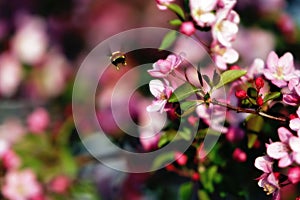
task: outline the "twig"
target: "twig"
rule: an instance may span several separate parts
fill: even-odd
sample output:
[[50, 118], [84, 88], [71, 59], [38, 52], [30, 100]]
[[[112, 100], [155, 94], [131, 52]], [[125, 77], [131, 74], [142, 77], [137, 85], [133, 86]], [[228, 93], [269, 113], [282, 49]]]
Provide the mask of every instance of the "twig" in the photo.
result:
[[209, 103], [212, 103], [214, 105], [218, 105], [224, 107], [225, 107], [230, 110], [236, 111], [238, 113], [249, 113], [254, 114], [267, 118], [279, 121], [286, 122], [287, 122], [287, 118], [280, 117], [276, 117], [260, 111], [258, 110], [251, 109], [238, 107], [233, 106], [229, 104], [220, 102], [215, 99], [210, 99]]

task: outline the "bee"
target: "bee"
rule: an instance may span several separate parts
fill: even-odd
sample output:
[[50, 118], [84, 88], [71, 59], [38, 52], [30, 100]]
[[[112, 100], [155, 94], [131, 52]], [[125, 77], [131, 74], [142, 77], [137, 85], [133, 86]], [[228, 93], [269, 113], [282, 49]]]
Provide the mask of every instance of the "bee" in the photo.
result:
[[117, 70], [119, 70], [121, 66], [121, 65], [125, 66], [127, 65], [126, 61], [126, 57], [125, 54], [119, 51], [116, 51], [115, 53], [114, 51], [110, 57], [110, 60], [113, 65], [115, 65]]

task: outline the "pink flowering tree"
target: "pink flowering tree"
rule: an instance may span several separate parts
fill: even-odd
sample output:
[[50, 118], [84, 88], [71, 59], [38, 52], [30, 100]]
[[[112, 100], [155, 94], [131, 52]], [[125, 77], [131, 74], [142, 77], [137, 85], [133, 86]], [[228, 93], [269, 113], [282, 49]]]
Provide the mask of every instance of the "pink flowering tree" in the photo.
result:
[[[214, 62], [216, 69], [212, 68], [213, 74], [198, 66], [193, 73], [188, 71], [183, 57], [171, 53], [167, 58], [158, 60], [148, 72], [154, 78], [160, 78], [160, 80], [151, 80], [149, 86], [151, 92], [155, 98], [152, 104], [148, 107], [147, 111], [167, 112], [171, 123], [178, 123], [178, 120], [186, 120], [192, 126], [197, 126], [197, 132], [190, 147], [184, 152], [175, 152], [174, 156], [177, 161], [166, 166], [166, 170], [184, 177], [188, 177], [190, 181], [183, 184], [180, 188], [180, 194], [186, 200], [194, 196], [196, 187], [198, 199], [234, 199], [238, 196], [243, 199], [253, 199], [270, 197], [275, 200], [299, 197], [299, 172], [300, 144], [299, 95], [300, 71], [295, 60], [299, 56], [285, 50], [278, 53], [271, 49], [266, 53], [264, 59], [253, 57], [253, 63], [244, 63], [239, 51], [243, 51], [236, 42], [239, 38], [240, 22], [243, 22], [243, 17], [238, 11], [244, 9], [237, 6], [237, 1], [218, 0], [200, 1], [191, 1], [169, 2], [165, 3], [166, 8], [175, 13], [178, 18], [170, 21], [171, 24], [178, 27], [178, 31], [193, 38], [203, 45]], [[217, 132], [221, 134], [219, 141], [205, 157], [202, 156], [206, 136]], [[172, 141], [172, 133], [175, 127], [167, 126], [158, 142], [158, 148], [162, 148]], [[161, 49], [167, 49], [176, 39], [173, 34], [167, 34], [162, 43]], [[220, 87], [228, 91], [226, 100], [215, 95]], [[284, 37], [293, 36], [297, 30], [292, 26], [288, 32], [281, 32]], [[225, 109], [224, 122], [218, 116], [218, 108]], [[250, 190], [258, 190], [261, 186], [266, 196], [261, 193], [251, 194]], [[279, 21], [276, 25], [284, 31], [286, 27]], [[191, 76], [196, 77], [197, 81], [189, 79]], [[243, 182], [249, 182], [252, 189], [247, 185]], [[168, 89], [170, 81], [173, 89]], [[278, 13], [278, 19], [283, 20]], [[175, 62], [180, 59], [182, 63]], [[256, 181], [258, 186], [254, 189]], [[269, 12], [275, 12], [270, 8]], [[187, 131], [186, 135], [192, 134]], [[191, 97], [196, 95], [196, 99]]]
[[[203, 200], [244, 199], [300, 200], [300, 57], [299, 4], [297, 0], [194, 0], [112, 1], [108, 0], [90, 1], [77, 0], [73, 1], [28, 1], [0, 0], [0, 200], [113, 199], [135, 200], [146, 199], [199, 199]], [[146, 49], [145, 54], [133, 51], [124, 53], [114, 45], [127, 41], [113, 41], [108, 48], [120, 57], [112, 58], [113, 52], [102, 53], [95, 58], [96, 66], [88, 75], [89, 79], [80, 86], [85, 87], [95, 78], [98, 82], [95, 92], [93, 116], [84, 116], [80, 124], [87, 133], [93, 132], [89, 122], [97, 122], [111, 143], [105, 146], [102, 138], [84, 137], [76, 127], [74, 109], [84, 110], [83, 106], [74, 107], [72, 103], [76, 74], [80, 71], [79, 66], [88, 50], [92, 49], [98, 42], [127, 29], [146, 26], [152, 26], [172, 27], [161, 40], [159, 49]], [[116, 166], [138, 167], [140, 163], [159, 170], [141, 173], [121, 173], [98, 162], [98, 157], [90, 154], [87, 144], [94, 150], [104, 149], [104, 158]], [[135, 154], [146, 155], [155, 151], [162, 152], [149, 163], [144, 157], [136, 162], [125, 163], [120, 154], [115, 158], [115, 151], [110, 151], [113, 145]], [[185, 150], [177, 149], [164, 154], [163, 149], [172, 143], [177, 147], [186, 142], [191, 142]], [[149, 60], [153, 63], [142, 68], [146, 74], [139, 78], [134, 66]], [[139, 35], [134, 40], [133, 45], [150, 41], [155, 43], [156, 38]], [[109, 65], [100, 79], [94, 71], [102, 67], [101, 58]], [[130, 87], [145, 79], [147, 85], [130, 92]], [[139, 125], [133, 127], [133, 135], [126, 135], [130, 121]], [[128, 73], [124, 83], [113, 88]], [[80, 100], [88, 99], [81, 90]], [[199, 51], [195, 46], [202, 46], [205, 53]], [[128, 93], [133, 96], [126, 100]], [[146, 126], [150, 121], [153, 126]], [[189, 39], [195, 42], [191, 45]]]

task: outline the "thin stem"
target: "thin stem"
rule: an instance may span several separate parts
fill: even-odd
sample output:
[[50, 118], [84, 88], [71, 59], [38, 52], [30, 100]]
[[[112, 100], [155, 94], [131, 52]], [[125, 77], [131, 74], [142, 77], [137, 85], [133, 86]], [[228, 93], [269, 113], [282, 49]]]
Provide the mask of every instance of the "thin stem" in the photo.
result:
[[287, 122], [287, 118], [280, 117], [276, 117], [260, 111], [259, 110], [255, 110], [246, 108], [236, 107], [226, 103], [220, 102], [215, 99], [211, 99], [209, 103], [212, 103], [214, 105], [218, 105], [224, 107], [225, 107], [230, 110], [236, 111], [238, 113], [247, 113], [256, 114], [263, 117], [279, 121], [286, 122]]

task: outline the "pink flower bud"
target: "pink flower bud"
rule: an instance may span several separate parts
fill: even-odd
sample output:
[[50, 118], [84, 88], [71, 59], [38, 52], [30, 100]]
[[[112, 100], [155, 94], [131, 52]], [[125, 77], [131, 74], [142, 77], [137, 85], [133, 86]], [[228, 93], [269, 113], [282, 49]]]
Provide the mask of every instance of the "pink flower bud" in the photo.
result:
[[255, 85], [258, 91], [259, 90], [263, 87], [264, 87], [264, 81], [262, 77], [259, 77], [255, 79]]
[[198, 122], [199, 118], [192, 115], [188, 117], [188, 120], [189, 124], [193, 126]]
[[175, 158], [177, 162], [180, 166], [182, 166], [186, 164], [188, 159], [186, 155], [179, 152], [176, 152], [175, 154]]
[[262, 106], [264, 102], [263, 103], [263, 98], [260, 96], [258, 96], [256, 100], [256, 102], [258, 106]]
[[234, 150], [233, 155], [232, 155], [234, 160], [238, 162], [245, 162], [247, 160], [247, 156], [246, 153], [241, 150], [241, 149], [238, 148]]
[[299, 181], [300, 183], [300, 167], [293, 167], [289, 169], [288, 172], [288, 179], [294, 184], [298, 183]]
[[58, 176], [53, 179], [50, 183], [50, 190], [56, 193], [60, 193], [59, 194], [66, 192], [70, 185], [70, 181], [68, 177], [64, 176], [60, 175], [62, 176]]
[[180, 32], [189, 36], [193, 35], [194, 34], [196, 29], [195, 28], [193, 22], [184, 22], [181, 24], [180, 31]]
[[44, 131], [48, 126], [50, 121], [48, 113], [44, 108], [38, 108], [32, 113], [28, 116], [27, 121], [28, 127], [31, 132], [36, 133], [40, 133]]
[[244, 90], [239, 90], [235, 92], [235, 96], [240, 99], [244, 99], [247, 98], [247, 92]]

